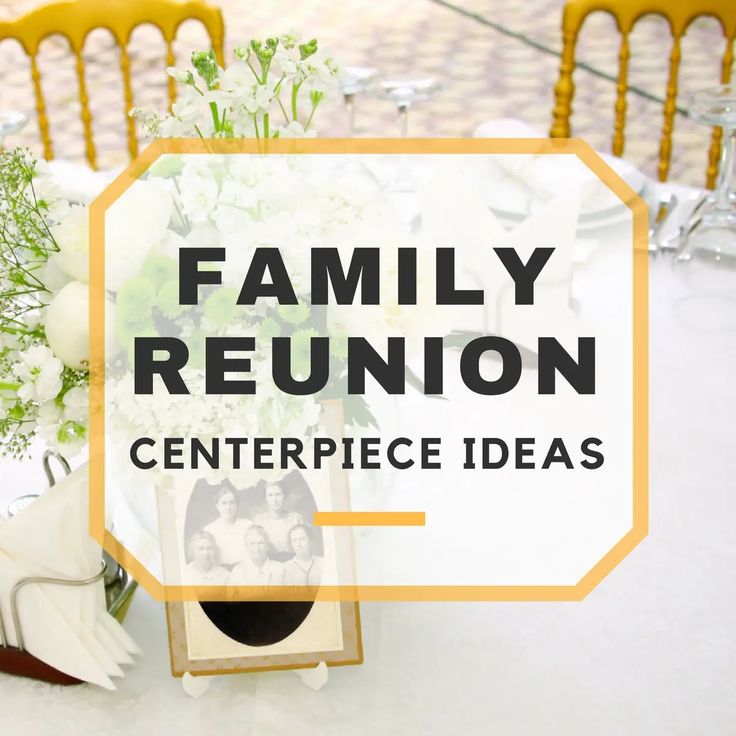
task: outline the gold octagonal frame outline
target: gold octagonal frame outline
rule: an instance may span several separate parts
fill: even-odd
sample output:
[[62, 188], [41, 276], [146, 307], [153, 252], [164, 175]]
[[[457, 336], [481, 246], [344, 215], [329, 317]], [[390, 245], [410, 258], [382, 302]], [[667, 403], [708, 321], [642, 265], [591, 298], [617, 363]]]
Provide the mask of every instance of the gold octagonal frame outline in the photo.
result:
[[225, 140], [159, 139], [151, 143], [90, 205], [90, 454], [89, 461], [90, 535], [158, 601], [220, 600], [258, 596], [262, 600], [315, 600], [315, 590], [300, 588], [274, 588], [264, 595], [263, 589], [164, 585], [105, 528], [104, 466], [104, 314], [105, 310], [104, 221], [105, 211], [163, 154], [216, 154], [241, 153], [314, 154], [574, 154], [632, 211], [633, 277], [633, 407], [633, 448], [632, 507], [633, 527], [574, 585], [464, 586], [443, 585], [433, 586], [323, 586], [316, 593], [317, 600], [336, 601], [580, 601], [588, 595], [648, 534], [648, 218], [647, 205], [582, 139], [300, 139], [278, 140], [232, 139]]

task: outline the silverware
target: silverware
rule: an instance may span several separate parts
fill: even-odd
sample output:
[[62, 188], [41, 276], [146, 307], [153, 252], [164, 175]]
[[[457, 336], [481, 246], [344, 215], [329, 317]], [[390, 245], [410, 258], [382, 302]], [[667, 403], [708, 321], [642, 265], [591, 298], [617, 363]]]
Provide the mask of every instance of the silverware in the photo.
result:
[[650, 254], [655, 254], [664, 249], [670, 247], [669, 244], [665, 246], [661, 241], [660, 236], [663, 227], [673, 211], [675, 210], [679, 202], [678, 197], [673, 193], [669, 192], [661, 195], [651, 213], [650, 218], [650, 225], [648, 235], [648, 245]]

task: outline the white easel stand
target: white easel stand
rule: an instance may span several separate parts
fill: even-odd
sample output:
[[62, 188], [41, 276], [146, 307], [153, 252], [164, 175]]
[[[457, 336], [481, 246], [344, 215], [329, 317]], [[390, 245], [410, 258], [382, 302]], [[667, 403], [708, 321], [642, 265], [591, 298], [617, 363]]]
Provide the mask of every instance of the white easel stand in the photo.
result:
[[293, 670], [293, 673], [299, 677], [305, 686], [315, 691], [319, 691], [328, 682], [329, 676], [329, 671], [325, 662], [321, 661], [318, 665], [312, 668]]
[[[329, 671], [326, 664], [323, 660], [315, 667], [304, 669], [291, 670], [291, 672], [299, 678], [303, 685], [314, 691], [320, 691], [328, 681], [329, 677]], [[187, 695], [195, 699], [200, 697], [207, 692], [216, 676], [194, 676], [187, 672], [181, 678], [182, 688]]]

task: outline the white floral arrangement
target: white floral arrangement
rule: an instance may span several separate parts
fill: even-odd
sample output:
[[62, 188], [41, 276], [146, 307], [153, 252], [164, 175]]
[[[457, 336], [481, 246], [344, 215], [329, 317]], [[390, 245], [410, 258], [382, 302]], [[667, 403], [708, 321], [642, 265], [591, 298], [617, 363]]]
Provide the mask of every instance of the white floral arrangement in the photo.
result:
[[267, 138], [315, 136], [316, 132], [313, 126], [316, 109], [337, 90], [338, 66], [330, 56], [321, 52], [316, 38], [304, 43], [294, 34], [286, 34], [279, 37], [270, 37], [262, 41], [252, 39], [248, 45], [234, 49], [235, 61], [225, 69], [219, 67], [213, 51], [197, 51], [192, 56], [192, 69], [169, 68], [168, 72], [183, 88], [169, 115], [137, 108], [129, 113], [139, 120], [151, 135], [158, 137], [185, 137], [218, 138], [246, 137]]
[[[86, 307], [88, 298], [86, 287], [78, 290], [76, 277], [86, 270], [85, 249], [76, 247], [87, 238], [86, 209], [69, 204], [61, 198], [44, 162], [35, 161], [26, 150], [18, 149], [0, 154], [0, 437], [4, 453], [23, 458], [37, 433], [51, 447], [71, 457], [86, 443], [88, 428], [88, 368], [86, 364]], [[63, 254], [60, 241], [69, 244]]]
[[[318, 427], [322, 399], [342, 398], [347, 425], [368, 426], [374, 420], [363, 396], [347, 396], [344, 387], [348, 333], [329, 308], [311, 306], [307, 297], [310, 282], [309, 249], [302, 244], [342, 242], [345, 227], [368, 216], [386, 219], [380, 208], [380, 188], [376, 182], [336, 168], [328, 178], [317, 163], [274, 155], [245, 154], [227, 157], [212, 155], [165, 155], [110, 208], [116, 219], [125, 220], [149, 207], [161, 216], [154, 244], [144, 253], [131, 257], [126, 265], [107, 268], [108, 289], [114, 281], [114, 348], [107, 351], [106, 394], [110, 412], [106, 431], [124, 446], [142, 435], [155, 439], [159, 447], [167, 436], [197, 437], [264, 436], [299, 438], [306, 443]], [[253, 337], [258, 345], [267, 345], [273, 337], [288, 337], [291, 342], [291, 372], [302, 379], [309, 375], [311, 338], [330, 337], [330, 381], [318, 395], [295, 396], [277, 390], [271, 380], [270, 351], [261, 349], [251, 354], [251, 375], [259, 389], [252, 395], [209, 395], [204, 390], [204, 337]], [[152, 395], [137, 395], [132, 388], [133, 342], [137, 336], [177, 337], [187, 344], [190, 360], [180, 373], [192, 394], [172, 395], [158, 382]], [[262, 299], [252, 306], [238, 305], [239, 283], [257, 248], [278, 246], [300, 303], [282, 306], [272, 299]], [[181, 249], [203, 245], [228, 247], [228, 266], [220, 286], [200, 286], [198, 306], [179, 304], [178, 256]], [[237, 471], [224, 462], [222, 471], [201, 472], [212, 484], [227, 479], [243, 488], [262, 479], [277, 480], [285, 471], [256, 469], [246, 463]]]
[[[165, 156], [119, 199], [106, 215], [106, 395], [116, 414], [106, 430], [115, 432], [115, 421], [129, 434], [156, 434], [177, 427], [182, 435], [236, 430], [309, 439], [319, 424], [319, 399], [343, 398], [347, 425], [366, 427], [376, 423], [364, 396], [346, 396], [343, 388], [348, 334], [402, 334], [417, 346], [428, 325], [441, 326], [443, 316], [425, 307], [397, 310], [388, 301], [372, 308], [343, 309], [339, 314], [307, 306], [308, 247], [283, 247], [291, 242], [343, 246], [354, 222], [370, 223], [365, 242], [401, 242], [406, 230], [388, 211], [376, 178], [353, 164], [338, 164], [327, 178], [302, 159], [257, 154], [229, 157]], [[89, 428], [89, 228], [87, 207], [63, 200], [44, 162], [35, 161], [26, 150], [0, 153], [0, 442], [3, 454], [24, 458], [36, 436], [68, 458], [87, 445]], [[236, 62], [223, 71], [211, 51], [193, 54], [193, 71], [169, 70], [185, 87], [170, 116], [133, 111], [156, 136], [289, 136], [314, 134], [314, 113], [336, 82], [337, 67], [331, 59], [320, 57], [316, 40], [303, 44], [292, 35], [258, 41], [235, 51]], [[163, 390], [153, 396], [136, 396], [130, 389], [133, 337], [160, 334], [173, 328], [195, 356], [202, 348], [201, 335], [251, 335], [263, 340], [279, 335], [291, 338], [293, 374], [308, 373], [311, 337], [330, 336], [331, 380], [319, 396], [293, 396], [269, 389], [266, 360], [253, 359], [253, 372], [265, 389], [255, 396], [176, 397]], [[258, 246], [282, 246], [300, 305], [262, 304], [246, 309], [237, 305], [233, 283], [203, 293], [201, 309], [191, 311], [177, 302], [177, 253], [182, 246], [230, 244], [233, 259], [245, 266]], [[195, 388], [204, 375], [196, 360], [184, 370]], [[417, 386], [418, 380], [407, 367], [408, 382]]]
[[[89, 332], [88, 327], [88, 211], [85, 206], [64, 200], [44, 161], [36, 161], [27, 150], [18, 149], [0, 153], [0, 438], [3, 453], [18, 458], [26, 457], [35, 436], [67, 457], [73, 457], [88, 441]], [[302, 43], [296, 35], [288, 34], [263, 41], [254, 40], [234, 52], [236, 61], [226, 69], [219, 68], [213, 51], [196, 51], [192, 56], [193, 70], [167, 70], [184, 88], [170, 114], [158, 114], [135, 109], [129, 113], [141, 120], [153, 136], [250, 137], [294, 137], [316, 134], [313, 125], [316, 109], [336, 87], [338, 67], [330, 57], [319, 53], [317, 40]], [[120, 238], [108, 239], [106, 258], [121, 265], [120, 274], [127, 274], [131, 243], [145, 255], [150, 251], [160, 212], [148, 201], [139, 213], [122, 227]], [[194, 188], [188, 201], [197, 202], [200, 192]], [[278, 124], [272, 120], [275, 110], [283, 117]], [[197, 212], [191, 211], [191, 222], [198, 223]]]

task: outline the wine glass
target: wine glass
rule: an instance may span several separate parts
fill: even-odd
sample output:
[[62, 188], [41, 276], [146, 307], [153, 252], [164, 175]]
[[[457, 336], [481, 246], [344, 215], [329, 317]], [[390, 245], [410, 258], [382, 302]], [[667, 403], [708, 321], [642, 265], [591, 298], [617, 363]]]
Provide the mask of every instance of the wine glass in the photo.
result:
[[355, 96], [365, 90], [368, 84], [377, 74], [377, 69], [372, 67], [348, 66], [344, 68], [344, 74], [340, 81], [341, 90], [348, 113], [348, 124], [349, 134], [352, 138], [355, 132]]
[[736, 330], [736, 195], [730, 188], [736, 157], [736, 85], [730, 84], [703, 90], [692, 97], [688, 106], [690, 117], [703, 124], [722, 127], [723, 133], [718, 183], [716, 190], [702, 199], [681, 232], [679, 245], [674, 262], [679, 272], [679, 286], [683, 293], [674, 306], [677, 318], [689, 328], [716, 332]]
[[410, 106], [415, 102], [425, 100], [437, 89], [437, 83], [435, 77], [416, 77], [418, 78], [395, 79], [383, 79], [369, 89], [374, 96], [394, 102], [397, 106], [399, 118], [399, 128], [400, 136], [404, 138], [408, 137], [408, 114]]
[[[382, 79], [370, 86], [369, 91], [374, 97], [394, 102], [398, 111], [400, 137], [408, 138], [408, 115], [409, 109], [414, 102], [427, 100], [437, 89], [437, 83], [435, 77], [416, 77], [414, 78], [402, 78]], [[393, 179], [389, 182], [387, 189], [392, 192], [411, 195], [402, 207], [405, 212], [404, 218], [411, 224], [412, 229], [417, 228], [415, 193], [415, 183], [409, 169], [409, 157], [403, 153], [399, 158], [397, 170]]]
[[4, 142], [6, 137], [19, 131], [28, 123], [28, 117], [25, 113], [18, 111], [0, 111], [0, 150], [4, 149]]
[[695, 259], [736, 260], [736, 198], [730, 187], [736, 156], [736, 84], [727, 84], [704, 90], [692, 96], [688, 106], [689, 116], [696, 121], [708, 125], [721, 127], [723, 132], [718, 184], [715, 191], [704, 198], [695, 209], [681, 235], [681, 240], [676, 257], [677, 262], [687, 262]]

